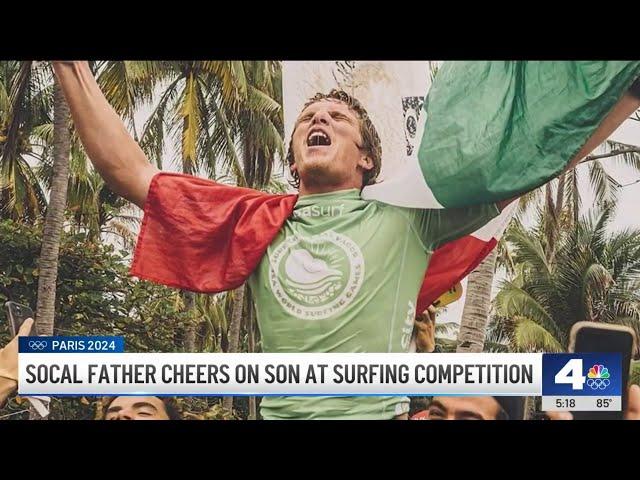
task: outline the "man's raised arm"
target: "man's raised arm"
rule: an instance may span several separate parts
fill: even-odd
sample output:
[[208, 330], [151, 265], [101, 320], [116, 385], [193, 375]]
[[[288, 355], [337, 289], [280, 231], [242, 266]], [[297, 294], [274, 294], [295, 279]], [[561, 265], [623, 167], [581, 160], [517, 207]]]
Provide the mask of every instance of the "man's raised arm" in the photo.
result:
[[54, 70], [69, 105], [76, 130], [92, 163], [108, 185], [113, 191], [142, 208], [146, 198], [152, 178], [159, 170], [149, 162], [141, 148], [130, 135], [122, 120], [106, 100], [86, 62], [53, 62]]

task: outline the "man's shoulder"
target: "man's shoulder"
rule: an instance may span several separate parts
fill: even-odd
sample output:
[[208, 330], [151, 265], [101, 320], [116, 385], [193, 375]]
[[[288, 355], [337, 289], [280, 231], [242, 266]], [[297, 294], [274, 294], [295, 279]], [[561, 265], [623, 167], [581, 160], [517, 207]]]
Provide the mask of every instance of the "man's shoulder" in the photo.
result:
[[390, 204], [378, 201], [379, 200], [362, 200], [371, 205], [371, 208], [374, 209], [382, 214], [392, 217], [396, 217], [404, 219], [408, 221], [413, 221], [416, 215], [419, 210], [414, 209]]

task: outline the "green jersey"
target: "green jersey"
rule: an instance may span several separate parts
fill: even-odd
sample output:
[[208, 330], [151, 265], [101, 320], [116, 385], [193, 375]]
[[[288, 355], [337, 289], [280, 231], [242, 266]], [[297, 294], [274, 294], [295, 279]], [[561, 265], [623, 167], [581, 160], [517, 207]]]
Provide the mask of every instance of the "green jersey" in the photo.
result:
[[[500, 213], [494, 204], [462, 209], [416, 210], [361, 199], [359, 190], [352, 189], [322, 194], [308, 195], [299, 198], [292, 214], [270, 246], [249, 281], [255, 299], [257, 318], [261, 334], [263, 351], [285, 353], [310, 352], [409, 352], [418, 295], [431, 254], [441, 244], [473, 232]], [[263, 397], [261, 412], [265, 419], [387, 419], [408, 412], [408, 397], [288, 397]]]

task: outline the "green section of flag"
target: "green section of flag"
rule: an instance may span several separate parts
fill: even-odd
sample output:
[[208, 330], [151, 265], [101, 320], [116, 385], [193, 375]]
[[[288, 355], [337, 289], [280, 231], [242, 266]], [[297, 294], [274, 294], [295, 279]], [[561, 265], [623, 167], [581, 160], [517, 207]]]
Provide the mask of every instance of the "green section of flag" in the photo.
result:
[[494, 62], [471, 61], [467, 62], [446, 62], [439, 71], [425, 103], [426, 123], [418, 154], [425, 180], [439, 202], [446, 207], [495, 202], [523, 194], [547, 182], [561, 172], [594, 132], [607, 114], [640, 75], [640, 61], [526, 61]]

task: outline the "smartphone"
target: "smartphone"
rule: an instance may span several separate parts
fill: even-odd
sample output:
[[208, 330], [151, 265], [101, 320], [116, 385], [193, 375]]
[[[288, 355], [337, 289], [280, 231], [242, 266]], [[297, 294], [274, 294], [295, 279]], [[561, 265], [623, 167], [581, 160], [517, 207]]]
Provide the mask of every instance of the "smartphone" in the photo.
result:
[[622, 353], [622, 412], [572, 412], [574, 419], [623, 419], [623, 413], [627, 407], [628, 397], [627, 393], [631, 361], [637, 353], [637, 340], [634, 330], [630, 327], [597, 322], [576, 322], [571, 330], [569, 352], [618, 353]]
[[[34, 314], [30, 307], [11, 301], [5, 302], [5, 308], [11, 331], [12, 337], [15, 337], [18, 333], [20, 327], [27, 318], [34, 318]], [[36, 335], [33, 326], [29, 335]]]

